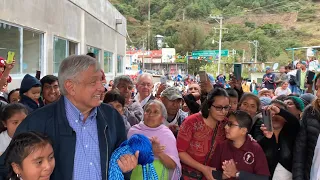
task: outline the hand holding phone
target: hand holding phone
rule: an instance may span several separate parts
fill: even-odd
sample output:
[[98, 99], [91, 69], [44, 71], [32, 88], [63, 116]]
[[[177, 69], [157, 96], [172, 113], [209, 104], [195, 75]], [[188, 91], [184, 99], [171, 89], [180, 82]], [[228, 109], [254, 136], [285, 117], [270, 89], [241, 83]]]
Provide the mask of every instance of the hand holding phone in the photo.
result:
[[12, 64], [13, 60], [14, 60], [15, 52], [9, 51], [8, 51], [6, 63], [8, 64]]
[[273, 131], [272, 124], [272, 120], [271, 111], [266, 109], [264, 109], [263, 111], [262, 109], [262, 114], [263, 122], [265, 126], [267, 129], [267, 131], [271, 132]]
[[199, 71], [200, 82], [206, 82], [208, 79], [206, 71]]
[[36, 77], [39, 81], [41, 76], [41, 71], [38, 71], [37, 69], [36, 73]]
[[166, 84], [167, 83], [167, 79], [166, 76], [161, 76], [160, 79], [160, 83], [162, 84]]
[[234, 75], [236, 79], [237, 80], [241, 80], [242, 66], [242, 64], [234, 64]]

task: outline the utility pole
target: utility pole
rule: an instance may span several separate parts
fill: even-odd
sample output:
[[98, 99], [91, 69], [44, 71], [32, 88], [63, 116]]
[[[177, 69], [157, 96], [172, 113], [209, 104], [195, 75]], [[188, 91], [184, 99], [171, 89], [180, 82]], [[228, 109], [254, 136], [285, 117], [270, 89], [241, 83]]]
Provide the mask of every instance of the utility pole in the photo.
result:
[[255, 66], [257, 62], [257, 49], [259, 45], [259, 41], [255, 40], [253, 41], [249, 41], [249, 43], [254, 45], [255, 47]]
[[186, 54], [186, 62], [187, 64], [186, 73], [188, 76], [188, 68], [189, 64], [188, 51]]
[[143, 49], [142, 54], [143, 52], [142, 59], [142, 70], [144, 71], [145, 66], [144, 61], [145, 47], [145, 39], [143, 39], [143, 47], [142, 51]]
[[150, 45], [151, 37], [150, 39], [151, 34], [150, 33], [151, 19], [151, 14], [150, 10], [151, 4], [151, 0], [149, 0], [148, 8], [149, 6], [148, 10], [149, 8], [148, 13], [148, 50], [150, 53], [150, 48], [151, 50]]
[[221, 60], [221, 56], [222, 42], [221, 44], [222, 38], [222, 30], [227, 30], [227, 28], [223, 28], [223, 17], [221, 16], [214, 16], [210, 15], [210, 18], [215, 19], [218, 24], [219, 22], [220, 27], [218, 28], [214, 28], [216, 29], [214, 30], [219, 29], [219, 48], [218, 63], [218, 76], [220, 73], [220, 68]]
[[243, 53], [242, 62], [243, 64], [245, 60], [245, 49], [243, 49]]

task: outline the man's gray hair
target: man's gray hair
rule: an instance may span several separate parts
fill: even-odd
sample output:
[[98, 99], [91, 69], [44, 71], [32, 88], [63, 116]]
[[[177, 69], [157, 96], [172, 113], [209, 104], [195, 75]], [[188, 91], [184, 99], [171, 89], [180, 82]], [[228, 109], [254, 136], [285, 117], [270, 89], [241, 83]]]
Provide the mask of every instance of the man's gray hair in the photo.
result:
[[159, 105], [161, 110], [161, 113], [164, 118], [164, 120], [167, 120], [167, 116], [168, 117], [166, 108], [162, 102], [158, 100], [152, 100], [148, 101], [144, 107], [144, 111], [146, 111], [146, 110], [150, 104], [154, 103], [155, 104]]
[[85, 55], [73, 55], [68, 57], [62, 61], [59, 68], [58, 77], [60, 89], [62, 95], [66, 95], [68, 93], [67, 92], [64, 86], [65, 81], [72, 79], [76, 79], [77, 76], [81, 73], [87, 70], [90, 66], [94, 66], [96, 71], [99, 71], [101, 68], [99, 62], [95, 59], [89, 56]]
[[121, 75], [116, 77], [115, 76], [114, 83], [113, 87], [117, 87], [121, 81], [127, 82], [131, 85], [133, 85], [133, 82], [129, 76], [125, 75]]
[[139, 84], [140, 83], [140, 79], [143, 77], [147, 77], [151, 79], [152, 81], [153, 79], [153, 75], [149, 73], [142, 73], [144, 74], [140, 74], [137, 78], [137, 83]]

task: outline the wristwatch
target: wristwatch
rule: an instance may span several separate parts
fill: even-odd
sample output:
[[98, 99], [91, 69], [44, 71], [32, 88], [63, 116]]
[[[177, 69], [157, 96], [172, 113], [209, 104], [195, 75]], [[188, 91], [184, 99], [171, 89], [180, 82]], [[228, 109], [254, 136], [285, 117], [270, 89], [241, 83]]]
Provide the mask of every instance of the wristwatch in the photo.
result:
[[236, 179], [239, 179], [240, 175], [240, 171], [236, 173]]

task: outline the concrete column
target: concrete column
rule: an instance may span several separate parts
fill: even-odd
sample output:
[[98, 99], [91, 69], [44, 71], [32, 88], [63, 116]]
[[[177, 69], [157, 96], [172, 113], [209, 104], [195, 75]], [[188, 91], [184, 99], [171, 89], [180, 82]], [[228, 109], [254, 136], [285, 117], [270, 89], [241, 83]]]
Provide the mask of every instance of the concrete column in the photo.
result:
[[53, 70], [54, 52], [54, 37], [53, 35], [50, 31], [44, 34], [44, 58], [43, 71], [45, 71], [41, 73], [41, 77], [42, 76], [46, 74], [53, 74]]
[[79, 54], [85, 54], [87, 51], [86, 43], [85, 26], [85, 13], [87, 12], [83, 11], [81, 13], [81, 37], [80, 46], [79, 50], [80, 50]]

